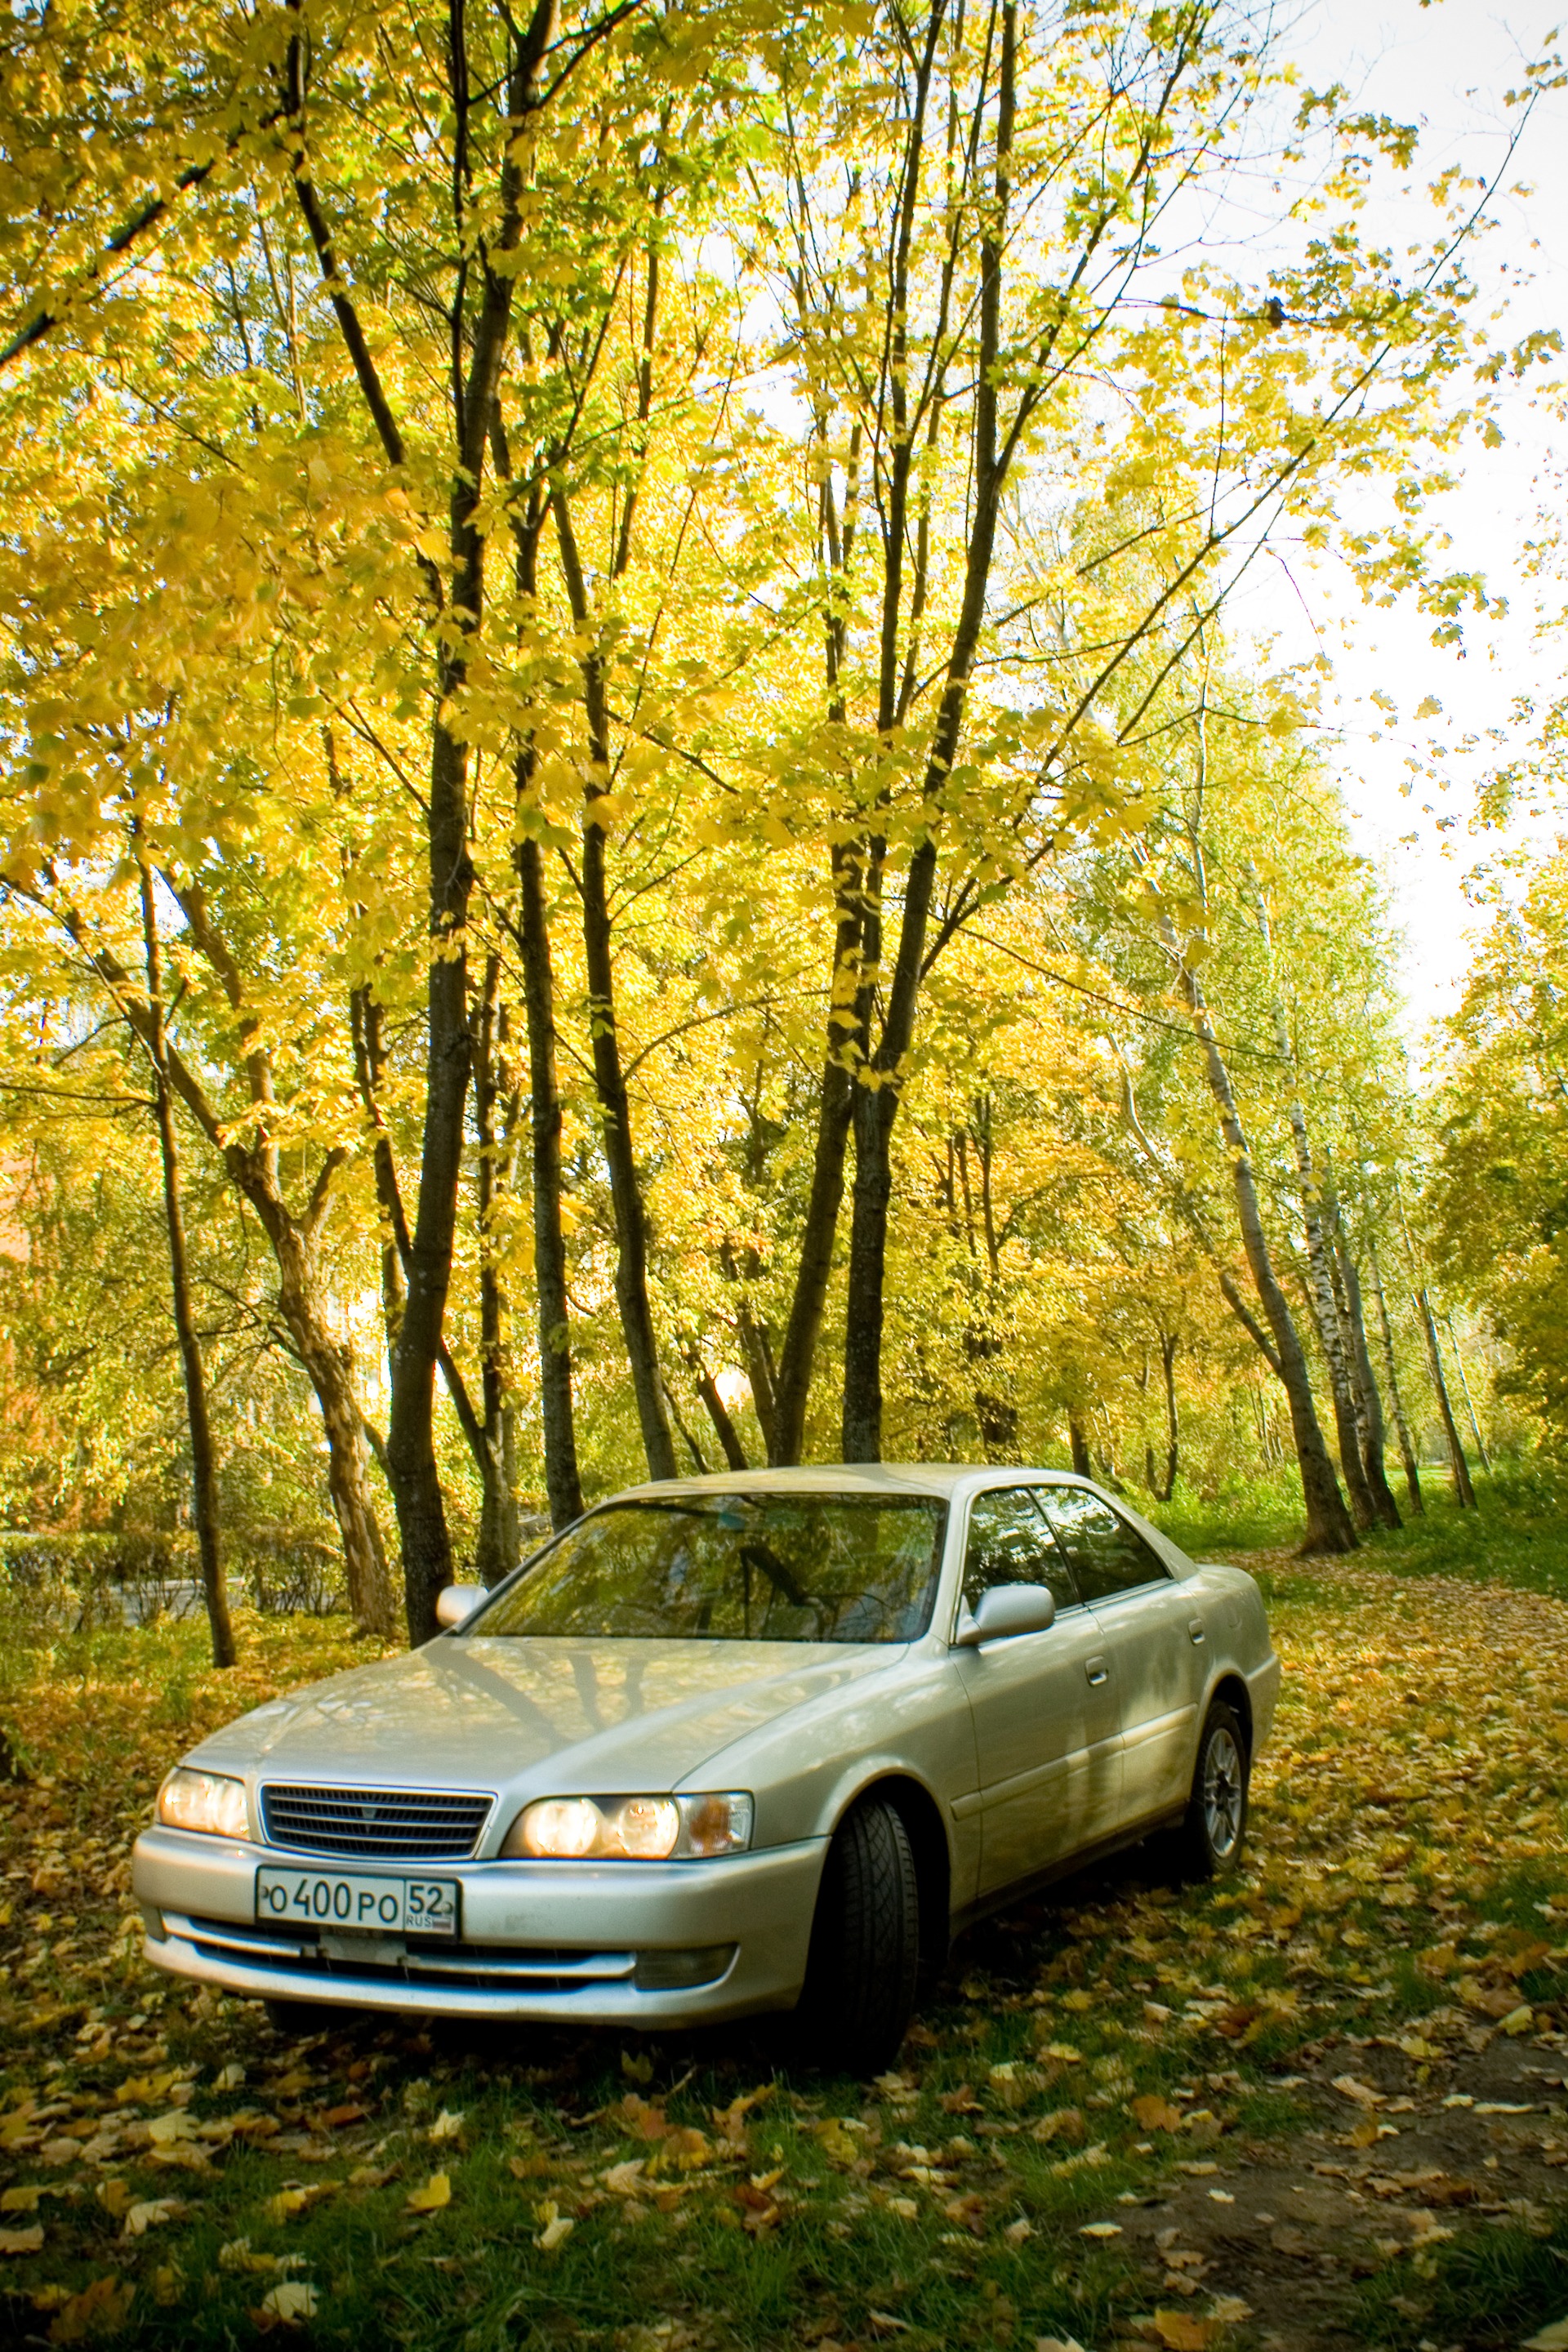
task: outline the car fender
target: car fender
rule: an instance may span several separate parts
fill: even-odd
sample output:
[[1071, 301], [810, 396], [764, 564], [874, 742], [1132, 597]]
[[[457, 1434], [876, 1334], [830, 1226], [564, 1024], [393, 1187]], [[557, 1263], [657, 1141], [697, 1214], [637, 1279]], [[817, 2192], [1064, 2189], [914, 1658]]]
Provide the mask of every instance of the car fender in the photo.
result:
[[887, 1751], [855, 1758], [847, 1763], [825, 1794], [819, 1809], [817, 1835], [830, 1837], [860, 1798], [878, 1784], [894, 1780], [912, 1785], [922, 1793], [942, 1826], [951, 1873], [957, 1864], [955, 1826], [951, 1807], [923, 1772], [906, 1757]]

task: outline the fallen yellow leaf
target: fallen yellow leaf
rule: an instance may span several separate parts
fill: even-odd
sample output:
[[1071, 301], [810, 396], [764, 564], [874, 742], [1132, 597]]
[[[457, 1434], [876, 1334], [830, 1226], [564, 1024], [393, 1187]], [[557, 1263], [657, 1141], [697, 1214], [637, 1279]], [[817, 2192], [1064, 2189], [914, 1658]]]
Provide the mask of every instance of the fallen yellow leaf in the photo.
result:
[[451, 2185], [449, 2176], [443, 2171], [432, 2175], [425, 2184], [410, 2191], [405, 2201], [407, 2210], [416, 2212], [433, 2212], [447, 2206], [451, 2200]]
[[1153, 2314], [1152, 2326], [1155, 2339], [1170, 2352], [1205, 2352], [1220, 2332], [1215, 2320], [1197, 2318], [1174, 2310], [1159, 2310]]
[[830, 2117], [815, 2126], [815, 2136], [824, 2156], [831, 2165], [846, 2168], [853, 2165], [859, 2152], [855, 2140], [839, 2119]]
[[537, 2248], [547, 2252], [555, 2251], [571, 2233], [574, 2226], [573, 2220], [560, 2215], [557, 2205], [552, 2200], [544, 2200], [535, 2207], [536, 2217], [542, 2226], [533, 2242]]
[[1142, 2129], [1175, 2133], [1182, 2128], [1184, 2119], [1180, 2110], [1158, 2095], [1145, 2093], [1129, 2102], [1130, 2111]]
[[265, 2295], [258, 2309], [264, 2317], [294, 2326], [316, 2315], [319, 2306], [317, 2291], [313, 2285], [302, 2281], [282, 2282]]
[[268, 2220], [276, 2224], [281, 2223], [294, 2217], [306, 2209], [310, 2201], [310, 2190], [300, 2188], [286, 2188], [266, 2200], [263, 2210]]
[[115, 2275], [93, 2282], [87, 2288], [62, 2303], [50, 2326], [47, 2338], [51, 2344], [75, 2344], [96, 2335], [110, 2335], [124, 2326], [136, 2289], [133, 2282], [122, 2282]]
[[184, 2209], [180, 2200], [174, 2199], [162, 2199], [132, 2203], [125, 2213], [121, 2236], [127, 2238], [141, 2237], [151, 2228], [163, 2225], [179, 2217]]

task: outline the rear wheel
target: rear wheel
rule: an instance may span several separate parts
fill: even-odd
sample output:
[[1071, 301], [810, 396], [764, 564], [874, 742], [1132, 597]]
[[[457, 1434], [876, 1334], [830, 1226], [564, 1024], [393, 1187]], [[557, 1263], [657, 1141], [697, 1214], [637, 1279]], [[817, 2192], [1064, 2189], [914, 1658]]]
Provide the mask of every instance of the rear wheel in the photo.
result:
[[1224, 1875], [1237, 1866], [1245, 1843], [1248, 1805], [1249, 1763], [1245, 1729], [1234, 1708], [1217, 1700], [1208, 1710], [1200, 1739], [1189, 1806], [1175, 1839], [1177, 1868], [1182, 1875], [1195, 1881]]
[[918, 1875], [907, 1828], [896, 1806], [872, 1795], [856, 1805], [839, 1826], [826, 1856], [813, 1928], [805, 1983], [796, 2014], [802, 2055], [812, 2063], [869, 2075], [891, 2063], [902, 2042], [913, 2010], [920, 1961], [920, 1906]]

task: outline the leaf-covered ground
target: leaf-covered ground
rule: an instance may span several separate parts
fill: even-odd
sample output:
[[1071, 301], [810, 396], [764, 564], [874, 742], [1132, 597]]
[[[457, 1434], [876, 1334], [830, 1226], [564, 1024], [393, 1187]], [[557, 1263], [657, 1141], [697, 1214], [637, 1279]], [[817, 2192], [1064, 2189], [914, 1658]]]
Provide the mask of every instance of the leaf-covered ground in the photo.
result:
[[196, 1629], [153, 1629], [3, 1654], [0, 1713], [36, 1778], [0, 1792], [0, 2338], [24, 2343], [247, 2344], [261, 2331], [303, 2343], [452, 2347], [601, 2346], [623, 2352], [797, 2347], [1247, 2347], [1514, 2346], [1568, 2315], [1568, 1605], [1529, 1591], [1292, 1559], [1256, 1554], [1288, 1672], [1278, 1736], [1258, 1775], [1250, 1867], [1224, 1889], [1173, 1895], [1139, 1855], [965, 1938], [892, 2073], [871, 2084], [812, 2077], [763, 2032], [654, 2041], [521, 2030], [478, 2035], [353, 2026], [300, 2042], [276, 2034], [258, 2007], [172, 1987], [145, 1968], [128, 1894], [128, 1845], [163, 1769], [201, 1730], [284, 1686], [366, 1654], [319, 1623], [247, 1621], [243, 1668], [225, 1678], [204, 1668]]

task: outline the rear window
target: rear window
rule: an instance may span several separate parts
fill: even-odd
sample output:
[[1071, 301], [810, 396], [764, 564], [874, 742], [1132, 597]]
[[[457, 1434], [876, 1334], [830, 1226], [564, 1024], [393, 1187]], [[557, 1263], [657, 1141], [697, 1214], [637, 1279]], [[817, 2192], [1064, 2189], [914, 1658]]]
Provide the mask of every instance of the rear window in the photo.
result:
[[935, 1595], [946, 1516], [943, 1503], [921, 1496], [781, 1495], [748, 1492], [630, 1501], [595, 1511], [570, 1530], [462, 1628], [472, 1634], [862, 1643], [904, 1643], [927, 1631]]

